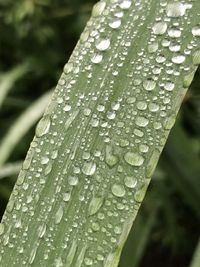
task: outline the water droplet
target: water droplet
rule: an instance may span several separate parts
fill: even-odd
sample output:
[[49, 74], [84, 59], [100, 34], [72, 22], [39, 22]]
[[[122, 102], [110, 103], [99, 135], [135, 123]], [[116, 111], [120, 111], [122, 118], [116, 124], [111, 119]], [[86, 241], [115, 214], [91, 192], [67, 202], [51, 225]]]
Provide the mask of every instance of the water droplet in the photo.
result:
[[74, 186], [76, 186], [77, 185], [79, 180], [78, 181], [78, 177], [74, 176], [70, 176], [69, 175], [68, 180], [69, 185]]
[[164, 122], [164, 126], [166, 130], [170, 130], [174, 125], [176, 119], [176, 115], [174, 114], [173, 114], [167, 118], [166, 119]]
[[156, 22], [158, 23], [154, 24], [153, 28], [151, 29], [153, 29], [153, 33], [157, 35], [161, 35], [165, 33], [167, 29], [167, 23], [163, 22]]
[[119, 184], [114, 184], [113, 186], [112, 184], [111, 190], [113, 194], [114, 195], [118, 197], [123, 197], [124, 196], [126, 192], [124, 186]]
[[172, 62], [176, 64], [181, 64], [185, 61], [186, 57], [184, 55], [178, 54], [172, 57]]
[[168, 91], [172, 91], [173, 90], [175, 86], [173, 82], [169, 81], [165, 83], [164, 88], [164, 89]]
[[156, 167], [157, 163], [159, 159], [160, 153], [158, 150], [154, 150], [147, 164], [146, 170], [146, 174], [147, 178], [150, 178], [153, 174]]
[[125, 0], [123, 1], [119, 4], [120, 8], [125, 10], [130, 8], [131, 4], [131, 1], [129, 0]]
[[200, 50], [198, 50], [194, 52], [193, 57], [193, 62], [195, 65], [199, 65], [200, 63]]
[[77, 243], [75, 239], [72, 243], [68, 254], [67, 257], [66, 261], [65, 266], [71, 266], [72, 263], [77, 249]]
[[51, 120], [49, 115], [45, 115], [39, 122], [37, 125], [36, 130], [36, 136], [38, 137], [42, 137], [44, 135], [48, 133], [51, 125]]
[[3, 223], [0, 223], [0, 237], [4, 232], [4, 230], [5, 228]]
[[116, 18], [115, 18], [111, 20], [109, 24], [109, 25], [112, 29], [116, 29], [120, 27], [121, 25], [121, 20]]
[[198, 25], [192, 28], [192, 32], [193, 36], [199, 37], [200, 35], [200, 25]]
[[146, 127], [148, 125], [149, 121], [149, 120], [144, 117], [140, 116], [138, 116], [135, 121], [136, 125], [142, 127]]
[[154, 80], [148, 79], [143, 82], [143, 86], [145, 90], [150, 91], [154, 90], [156, 86], [156, 82]]
[[103, 57], [103, 55], [101, 54], [96, 54], [98, 53], [94, 54], [92, 58], [91, 57], [91, 61], [95, 64], [98, 64], [102, 61]]
[[66, 106], [62, 109], [66, 112], [67, 112], [71, 110], [71, 106], [67, 104], [68, 105], [64, 105]]
[[103, 203], [104, 199], [103, 197], [93, 197], [89, 205], [88, 209], [88, 213], [90, 216], [93, 215], [99, 210]]
[[95, 173], [96, 169], [96, 163], [92, 162], [85, 162], [83, 166], [82, 171], [85, 175], [91, 176]]
[[112, 167], [117, 164], [118, 160], [118, 157], [112, 154], [112, 147], [110, 146], [106, 146], [106, 153], [105, 160], [107, 164], [111, 167]]
[[192, 72], [188, 74], [184, 77], [183, 84], [183, 86], [187, 88], [190, 86], [193, 80], [195, 73], [196, 72]]
[[99, 1], [101, 2], [97, 2], [94, 6], [92, 12], [92, 16], [96, 17], [101, 15], [103, 12], [106, 6], [106, 2], [104, 1]]
[[93, 222], [91, 226], [93, 231], [96, 232], [100, 230], [100, 227], [98, 223], [97, 222]]
[[175, 17], [173, 18], [184, 16], [186, 11], [185, 5], [183, 3], [179, 2], [172, 2], [168, 4], [166, 8], [166, 12], [168, 17]]
[[107, 38], [103, 39], [101, 39], [97, 40], [96, 44], [96, 48], [101, 51], [103, 51], [107, 50], [110, 46], [110, 40]]
[[168, 35], [173, 38], [179, 38], [181, 35], [181, 30], [179, 28], [173, 27], [172, 28], [168, 30]]
[[128, 188], [135, 188], [137, 184], [137, 182], [136, 178], [130, 176], [126, 176], [124, 180], [125, 184]]
[[135, 201], [140, 202], [138, 203], [142, 202], [143, 199], [145, 195], [147, 188], [148, 185], [144, 185], [143, 187], [136, 191], [135, 196], [134, 194]]
[[144, 159], [140, 154], [133, 152], [127, 152], [124, 157], [125, 161], [129, 164], [133, 166], [141, 166], [143, 164], [144, 160]]
[[68, 202], [70, 200], [71, 196], [71, 192], [65, 192], [67, 193], [63, 193], [63, 201]]
[[55, 224], [59, 224], [60, 223], [63, 216], [64, 210], [63, 212], [63, 208], [64, 207], [60, 206], [55, 215]]
[[159, 47], [157, 42], [155, 42], [153, 43], [148, 45], [148, 52], [150, 53], [154, 53], [158, 50], [158, 46]]
[[147, 103], [143, 101], [139, 101], [139, 103], [138, 101], [136, 105], [139, 110], [145, 110], [147, 107]]

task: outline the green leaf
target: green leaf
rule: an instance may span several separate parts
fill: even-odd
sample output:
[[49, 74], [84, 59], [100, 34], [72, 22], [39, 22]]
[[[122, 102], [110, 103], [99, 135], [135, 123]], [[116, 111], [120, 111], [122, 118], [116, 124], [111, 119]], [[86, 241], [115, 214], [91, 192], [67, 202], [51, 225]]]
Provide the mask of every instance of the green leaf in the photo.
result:
[[199, 40], [200, 32], [199, 22], [200, 4], [198, 0], [189, 2], [144, 0], [137, 1], [123, 0], [108, 0], [97, 3], [92, 12], [92, 17], [62, 74], [49, 106], [37, 127], [35, 136], [9, 202], [1, 224], [1, 240], [0, 265], [5, 266], [42, 266], [73, 266], [116, 267], [124, 244], [141, 203], [170, 130], [174, 125], [177, 113], [199, 62], [200, 44]]

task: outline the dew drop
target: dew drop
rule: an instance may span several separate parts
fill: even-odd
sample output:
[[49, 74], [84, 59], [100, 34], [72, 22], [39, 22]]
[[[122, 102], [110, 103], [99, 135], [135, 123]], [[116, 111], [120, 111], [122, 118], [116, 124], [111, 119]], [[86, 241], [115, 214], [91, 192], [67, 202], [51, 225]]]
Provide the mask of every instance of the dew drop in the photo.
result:
[[51, 125], [51, 120], [49, 115], [45, 115], [39, 122], [37, 125], [36, 130], [36, 136], [38, 137], [42, 137], [44, 135], [48, 133]]
[[146, 170], [146, 174], [147, 178], [150, 178], [153, 174], [156, 167], [157, 163], [159, 159], [160, 153], [158, 150], [154, 150], [147, 164]]
[[94, 6], [92, 12], [92, 16], [96, 17], [101, 15], [103, 12], [106, 6], [106, 2], [104, 1], [99, 1], [101, 2], [97, 2]]
[[0, 237], [4, 232], [4, 228], [5, 228], [3, 223], [0, 223]]
[[195, 65], [199, 65], [200, 63], [200, 50], [198, 50], [194, 52], [193, 57], [193, 62]]
[[111, 20], [109, 24], [109, 25], [112, 29], [116, 29], [120, 27], [121, 25], [121, 20], [116, 18], [115, 18]]
[[68, 105], [64, 105], [66, 106], [62, 109], [66, 112], [67, 112], [71, 110], [71, 106], [67, 104]]
[[93, 215], [99, 210], [103, 203], [104, 199], [103, 197], [93, 197], [89, 205], [88, 209], [88, 213], [90, 216]]
[[107, 39], [101, 39], [97, 40], [96, 44], [96, 48], [100, 51], [104, 51], [107, 50], [110, 46], [110, 41], [107, 37]]
[[200, 37], [200, 25], [198, 25], [192, 28], [192, 32], [193, 36]]
[[144, 159], [140, 154], [133, 152], [127, 152], [124, 157], [125, 161], [129, 164], [133, 166], [141, 166], [143, 164], [144, 160]]
[[114, 184], [113, 186], [112, 184], [111, 190], [113, 194], [114, 195], [118, 197], [123, 197], [125, 194], [125, 190], [124, 186], [123, 186], [119, 184]]
[[134, 197], [136, 202], [140, 202], [138, 203], [142, 202], [143, 199], [145, 195], [147, 189], [147, 185], [144, 185], [143, 187], [136, 191]]
[[101, 54], [96, 54], [98, 53], [94, 54], [92, 58], [91, 59], [92, 63], [97, 64], [98, 64], [102, 61], [103, 57], [103, 55]]
[[68, 180], [69, 185], [74, 186], [76, 186], [77, 185], [79, 180], [78, 179], [76, 176], [70, 176], [69, 175]]
[[185, 61], [186, 57], [184, 55], [178, 54], [172, 57], [172, 62], [176, 64], [181, 64]]
[[137, 126], [144, 127], [146, 127], [148, 125], [149, 121], [149, 120], [144, 117], [140, 116], [137, 117], [135, 122]]
[[91, 176], [95, 173], [96, 169], [96, 163], [92, 162], [85, 162], [82, 168], [82, 171], [85, 175], [90, 176]]
[[136, 178], [130, 176], [126, 176], [124, 180], [124, 182], [126, 186], [126, 187], [131, 188], [135, 188], [137, 184], [137, 182]]
[[63, 208], [64, 207], [60, 206], [55, 215], [55, 224], [59, 224], [60, 223], [63, 216], [64, 210], [63, 212]]
[[130, 8], [131, 4], [131, 1], [129, 0], [125, 0], [121, 2], [119, 6], [120, 6], [120, 8], [125, 10]]
[[173, 114], [167, 118], [166, 119], [164, 122], [164, 127], [166, 130], [170, 130], [174, 125], [175, 124], [176, 116], [177, 115]]
[[180, 2], [172, 2], [168, 4], [166, 10], [167, 16], [170, 17], [177, 18], [175, 17], [180, 17], [185, 15], [186, 9], [184, 4]]
[[143, 86], [145, 90], [150, 91], [154, 90], [156, 86], [156, 82], [154, 80], [148, 79], [147, 80], [143, 82]]
[[153, 28], [151, 29], [153, 29], [153, 33], [157, 35], [161, 35], [165, 33], [167, 29], [167, 23], [163, 22], [156, 22], [158, 23], [154, 24]]

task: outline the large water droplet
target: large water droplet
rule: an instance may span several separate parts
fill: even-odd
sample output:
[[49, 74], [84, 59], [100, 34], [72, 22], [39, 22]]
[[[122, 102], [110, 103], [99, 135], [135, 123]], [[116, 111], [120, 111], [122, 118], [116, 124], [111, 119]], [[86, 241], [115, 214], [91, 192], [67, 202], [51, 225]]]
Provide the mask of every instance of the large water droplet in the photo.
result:
[[136, 119], [135, 123], [137, 123], [135, 124], [141, 127], [146, 127], [148, 125], [149, 121], [149, 120], [144, 117], [140, 116], [139, 115]]
[[186, 9], [184, 4], [180, 2], [171, 2], [167, 5], [166, 12], [167, 12], [167, 16], [177, 18], [175, 17], [180, 17], [185, 15]]
[[158, 23], [154, 24], [153, 28], [151, 29], [153, 29], [153, 33], [157, 35], [161, 35], [165, 33], [167, 29], [167, 23], [163, 22], [156, 22]]
[[150, 91], [154, 90], [156, 86], [156, 82], [155, 81], [151, 79], [148, 79], [143, 82], [143, 86], [145, 90]]
[[86, 175], [91, 176], [95, 173], [96, 169], [96, 163], [92, 162], [85, 162], [82, 168], [82, 172]]
[[135, 178], [131, 176], [126, 176], [124, 180], [125, 185], [129, 188], [135, 188], [137, 184], [137, 182], [136, 178]]
[[94, 54], [92, 58], [91, 59], [92, 63], [97, 64], [98, 64], [102, 61], [103, 57], [103, 55], [101, 54], [96, 54], [98, 53]]
[[101, 51], [104, 51], [108, 49], [110, 45], [110, 40], [107, 38], [103, 39], [101, 39], [97, 40], [96, 44], [96, 48]]
[[93, 197], [89, 205], [88, 209], [88, 213], [90, 216], [93, 215], [99, 210], [103, 203], [104, 199], [103, 197]]
[[119, 184], [114, 184], [113, 186], [112, 184], [111, 190], [113, 194], [114, 195], [118, 197], [123, 197], [124, 196], [126, 191], [125, 190], [124, 186]]
[[40, 137], [48, 133], [51, 125], [51, 120], [49, 115], [45, 115], [39, 122], [37, 125], [36, 130], [36, 136], [39, 137]]
[[92, 16], [96, 17], [101, 15], [103, 12], [106, 6], [106, 2], [104, 1], [99, 1], [101, 2], [97, 2], [94, 6], [92, 12]]
[[192, 28], [192, 32], [193, 36], [197, 36], [198, 38], [200, 35], [200, 25], [198, 25]]
[[124, 157], [125, 161], [129, 164], [133, 166], [141, 166], [143, 164], [144, 160], [144, 159], [140, 154], [133, 152], [127, 152]]

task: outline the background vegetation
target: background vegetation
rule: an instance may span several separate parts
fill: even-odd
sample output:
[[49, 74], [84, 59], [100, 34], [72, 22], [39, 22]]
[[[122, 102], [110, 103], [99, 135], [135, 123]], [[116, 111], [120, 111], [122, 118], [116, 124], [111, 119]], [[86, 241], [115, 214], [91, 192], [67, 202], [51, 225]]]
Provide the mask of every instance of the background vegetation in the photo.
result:
[[[21, 164], [25, 156], [34, 133], [35, 124], [43, 110], [49, 95], [44, 95], [55, 86], [64, 65], [68, 59], [90, 14], [91, 9], [95, 1], [91, 0], [0, 0], [0, 130], [0, 211], [2, 216]], [[189, 92], [184, 101], [177, 123], [172, 131], [145, 199], [122, 255], [120, 267], [145, 267], [149, 266], [160, 267], [183, 267], [190, 266], [195, 248], [198, 242], [200, 231], [200, 210], [199, 206], [200, 200], [200, 166], [199, 162], [200, 152], [200, 70], [198, 70]]]

